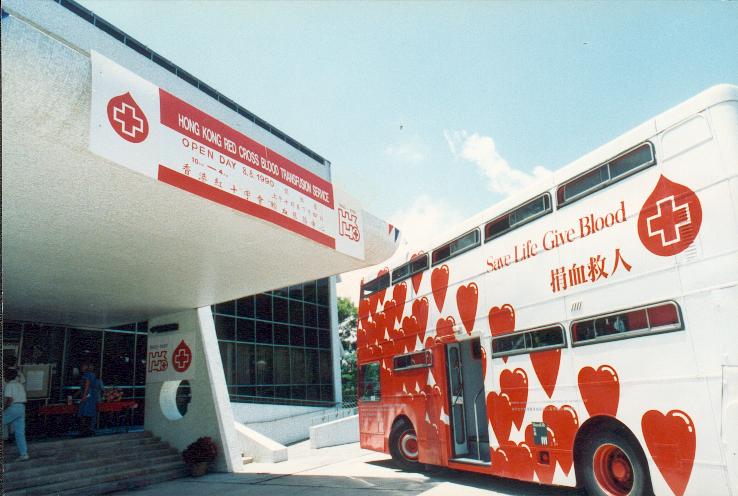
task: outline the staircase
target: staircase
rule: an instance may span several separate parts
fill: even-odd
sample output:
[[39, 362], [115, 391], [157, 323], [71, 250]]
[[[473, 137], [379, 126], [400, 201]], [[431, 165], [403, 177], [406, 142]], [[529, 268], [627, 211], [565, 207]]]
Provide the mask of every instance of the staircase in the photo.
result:
[[18, 453], [16, 445], [4, 446], [4, 473], [3, 494], [10, 496], [61, 495], [90, 496], [139, 487], [185, 476], [186, 467], [177, 451], [147, 431], [85, 438], [44, 441], [29, 444], [30, 461], [17, 461]]

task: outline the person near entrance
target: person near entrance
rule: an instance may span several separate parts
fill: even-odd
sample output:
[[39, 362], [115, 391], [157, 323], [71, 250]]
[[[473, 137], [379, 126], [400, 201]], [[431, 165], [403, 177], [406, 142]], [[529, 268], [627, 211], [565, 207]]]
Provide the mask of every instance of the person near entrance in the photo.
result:
[[79, 406], [80, 432], [80, 437], [86, 437], [94, 435], [93, 424], [97, 416], [97, 404], [99, 400], [99, 395], [100, 383], [95, 374], [93, 364], [84, 361], [81, 365], [82, 378], [81, 376], [81, 398]]
[[9, 425], [13, 428], [16, 442], [20, 455], [19, 460], [23, 461], [29, 459], [25, 434], [25, 417], [26, 391], [19, 379], [18, 370], [8, 368], [4, 372], [4, 378], [6, 382], [3, 393], [4, 405], [4, 409], [2, 421], [3, 426]]

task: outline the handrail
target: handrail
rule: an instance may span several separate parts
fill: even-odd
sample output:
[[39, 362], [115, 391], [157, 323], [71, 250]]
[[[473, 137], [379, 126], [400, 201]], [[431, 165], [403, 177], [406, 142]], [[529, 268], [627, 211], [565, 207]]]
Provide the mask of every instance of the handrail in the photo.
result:
[[477, 400], [479, 396], [484, 390], [484, 384], [476, 395], [475, 394], [474, 401], [474, 411], [475, 429], [476, 435], [477, 455], [477, 459], [481, 461], [481, 455], [479, 439], [479, 429], [477, 409]]

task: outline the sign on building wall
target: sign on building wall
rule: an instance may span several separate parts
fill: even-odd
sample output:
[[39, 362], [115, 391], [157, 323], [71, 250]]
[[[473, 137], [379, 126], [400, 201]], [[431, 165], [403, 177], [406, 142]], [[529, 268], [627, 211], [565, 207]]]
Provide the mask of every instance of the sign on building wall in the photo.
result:
[[150, 383], [190, 379], [194, 377], [194, 366], [193, 362], [196, 344], [194, 332], [187, 332], [177, 331], [175, 332], [149, 333], [147, 341], [147, 355], [146, 382]]
[[360, 205], [353, 199], [334, 190], [332, 184], [262, 144], [99, 54], [91, 51], [92, 85], [90, 148], [94, 153], [140, 173], [207, 199], [272, 223], [356, 258], [364, 259], [364, 233]]

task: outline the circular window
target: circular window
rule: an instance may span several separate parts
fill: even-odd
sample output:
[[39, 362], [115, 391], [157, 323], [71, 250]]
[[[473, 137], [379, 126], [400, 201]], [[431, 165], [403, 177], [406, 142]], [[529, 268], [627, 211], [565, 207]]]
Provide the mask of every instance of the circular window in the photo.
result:
[[177, 388], [176, 395], [175, 399], [177, 408], [181, 416], [185, 416], [187, 412], [189, 405], [191, 401], [191, 391], [190, 384], [188, 380], [184, 380], [180, 382]]
[[167, 381], [162, 384], [160, 395], [160, 407], [164, 416], [170, 420], [179, 420], [186, 414], [191, 400], [191, 387], [188, 380], [182, 381]]

